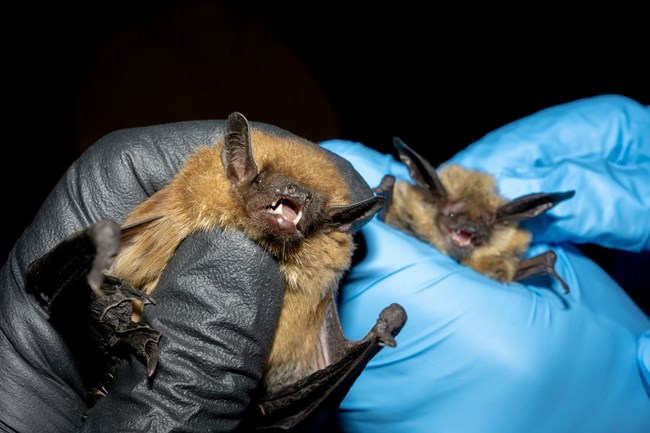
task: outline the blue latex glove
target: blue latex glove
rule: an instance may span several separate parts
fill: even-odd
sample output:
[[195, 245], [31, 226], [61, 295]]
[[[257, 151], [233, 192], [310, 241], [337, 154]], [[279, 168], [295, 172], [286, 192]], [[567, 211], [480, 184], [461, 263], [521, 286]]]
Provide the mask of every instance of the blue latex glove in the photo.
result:
[[[384, 306], [396, 301], [404, 306], [409, 319], [397, 339], [398, 347], [384, 349], [369, 363], [342, 403], [338, 417], [342, 429], [347, 432], [442, 432], [447, 433], [596, 432], [650, 433], [650, 399], [647, 386], [650, 351], [650, 320], [613, 279], [571, 245], [588, 242], [631, 251], [650, 250], [650, 109], [624, 97], [610, 95], [580, 100], [544, 110], [494, 131], [455, 156], [451, 161], [491, 172], [497, 177], [503, 194], [510, 198], [529, 192], [576, 190], [574, 198], [555, 207], [534, 225], [533, 255], [552, 248], [558, 255], [557, 271], [572, 288], [567, 296], [554, 278], [537, 278], [521, 283], [503, 284], [487, 278], [445, 256], [432, 247], [385, 225], [376, 218], [362, 229], [369, 254], [351, 270], [342, 287], [340, 313], [347, 338], [360, 339]], [[351, 161], [372, 187], [378, 184], [385, 173], [408, 179], [407, 169], [392, 158], [352, 142], [333, 140], [322, 145]], [[410, 143], [415, 149], [434, 143]]]

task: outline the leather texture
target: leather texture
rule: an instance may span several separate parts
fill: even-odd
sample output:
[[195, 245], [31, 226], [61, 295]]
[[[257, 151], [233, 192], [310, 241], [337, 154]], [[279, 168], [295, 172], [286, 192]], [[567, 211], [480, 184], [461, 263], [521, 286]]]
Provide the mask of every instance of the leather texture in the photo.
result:
[[[188, 156], [198, 147], [211, 145], [223, 134], [225, 122], [218, 120], [184, 122], [116, 131], [100, 139], [75, 161], [62, 177], [12, 250], [0, 273], [0, 364], [4, 373], [0, 385], [0, 430], [17, 432], [74, 431], [111, 432], [147, 431], [151, 432], [194, 431], [228, 432], [235, 428], [254, 394], [272, 338], [281, 304], [283, 281], [276, 261], [240, 233], [218, 230], [208, 233], [198, 233], [182, 242], [154, 294], [156, 306], [147, 306], [144, 313], [151, 324], [162, 332], [159, 365], [152, 382], [147, 380], [145, 367], [136, 359], [123, 363], [105, 397], [98, 402], [84, 424], [80, 419], [85, 391], [70, 355], [60, 338], [50, 325], [46, 313], [36, 300], [24, 291], [26, 267], [68, 236], [101, 219], [121, 221], [133, 207], [167, 184]], [[371, 190], [348, 162], [332, 153], [344, 176], [353, 188], [355, 199], [371, 197]], [[251, 122], [252, 127], [265, 128], [279, 134], [289, 133], [274, 126]]]

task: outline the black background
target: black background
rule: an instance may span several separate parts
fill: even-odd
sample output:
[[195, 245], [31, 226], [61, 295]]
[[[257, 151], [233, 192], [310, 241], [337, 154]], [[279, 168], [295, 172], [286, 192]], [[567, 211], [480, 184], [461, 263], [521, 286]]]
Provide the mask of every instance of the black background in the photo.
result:
[[[543, 108], [585, 97], [609, 93], [623, 94], [650, 106], [650, 87], [647, 63], [650, 38], [641, 11], [611, 7], [571, 12], [545, 4], [499, 10], [471, 7], [463, 2], [457, 9], [407, 2], [368, 3], [354, 2], [306, 2], [299, 6], [276, 2], [99, 0], [80, 5], [38, 3], [4, 6], [4, 150], [2, 172], [4, 189], [3, 230], [0, 244], [2, 260], [63, 172], [80, 153], [101, 136], [116, 129], [192, 119], [225, 118], [231, 111], [241, 111], [251, 120], [269, 122], [315, 141], [333, 138], [353, 139], [386, 153], [393, 153], [390, 140], [397, 134], [436, 165], [490, 131]], [[649, 265], [648, 255], [617, 254], [590, 246], [586, 249], [623, 283], [643, 306], [647, 305], [641, 280], [628, 277], [633, 266]]]

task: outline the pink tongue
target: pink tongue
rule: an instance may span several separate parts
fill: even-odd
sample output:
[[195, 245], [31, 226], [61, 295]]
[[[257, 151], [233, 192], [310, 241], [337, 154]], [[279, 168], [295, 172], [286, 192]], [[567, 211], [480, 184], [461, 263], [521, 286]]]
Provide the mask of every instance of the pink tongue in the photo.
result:
[[286, 218], [291, 221], [294, 221], [297, 216], [297, 215], [293, 208], [289, 206], [283, 205], [282, 205], [281, 209], [282, 215]]

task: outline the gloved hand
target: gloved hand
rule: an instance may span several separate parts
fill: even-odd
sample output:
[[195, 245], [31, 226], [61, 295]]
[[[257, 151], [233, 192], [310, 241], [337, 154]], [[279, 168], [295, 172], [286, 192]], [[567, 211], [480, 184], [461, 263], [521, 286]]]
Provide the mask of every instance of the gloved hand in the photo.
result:
[[[339, 311], [347, 338], [360, 338], [374, 319], [372, 312], [392, 301], [403, 305], [409, 317], [394, 349], [381, 351], [364, 370], [342, 403], [337, 419], [344, 432], [446, 432], [640, 433], [650, 431], [649, 367], [650, 363], [650, 320], [613, 279], [571, 244], [590, 242], [613, 248], [635, 251], [650, 250], [650, 109], [624, 97], [609, 95], [576, 101], [544, 110], [500, 128], [459, 153], [449, 161], [494, 173], [504, 196], [512, 198], [529, 192], [575, 190], [577, 195], [534, 220], [531, 256], [552, 248], [558, 255], [556, 269], [572, 290], [566, 296], [558, 282], [550, 277], [509, 284], [499, 283], [451, 260], [430, 246], [392, 228], [375, 218], [361, 230], [368, 252], [343, 280]], [[349, 160], [371, 186], [377, 186], [385, 173], [408, 180], [408, 170], [391, 156], [380, 154], [357, 143], [335, 140], [320, 144]], [[409, 143], [414, 149], [434, 143]]]
[[110, 218], [120, 223], [133, 207], [164, 186], [176, 172], [187, 156], [199, 146], [211, 144], [225, 129], [222, 121], [183, 123], [120, 131], [110, 134], [91, 147], [66, 172], [15, 246], [0, 273], [0, 362], [3, 374], [0, 384], [0, 430], [22, 432], [231, 431], [238, 423], [260, 378], [281, 304], [283, 285], [277, 262], [241, 234], [218, 231], [198, 234], [184, 241], [169, 265], [153, 297], [158, 304], [144, 308], [149, 323], [162, 333], [158, 365], [152, 387], [148, 381], [145, 367], [138, 359], [123, 363], [105, 397], [98, 402], [85, 423], [81, 422], [85, 390], [68, 351], [59, 336], [50, 325], [45, 311], [31, 294], [25, 293], [25, 270], [28, 264], [48, 251], [65, 237], [101, 219]]

